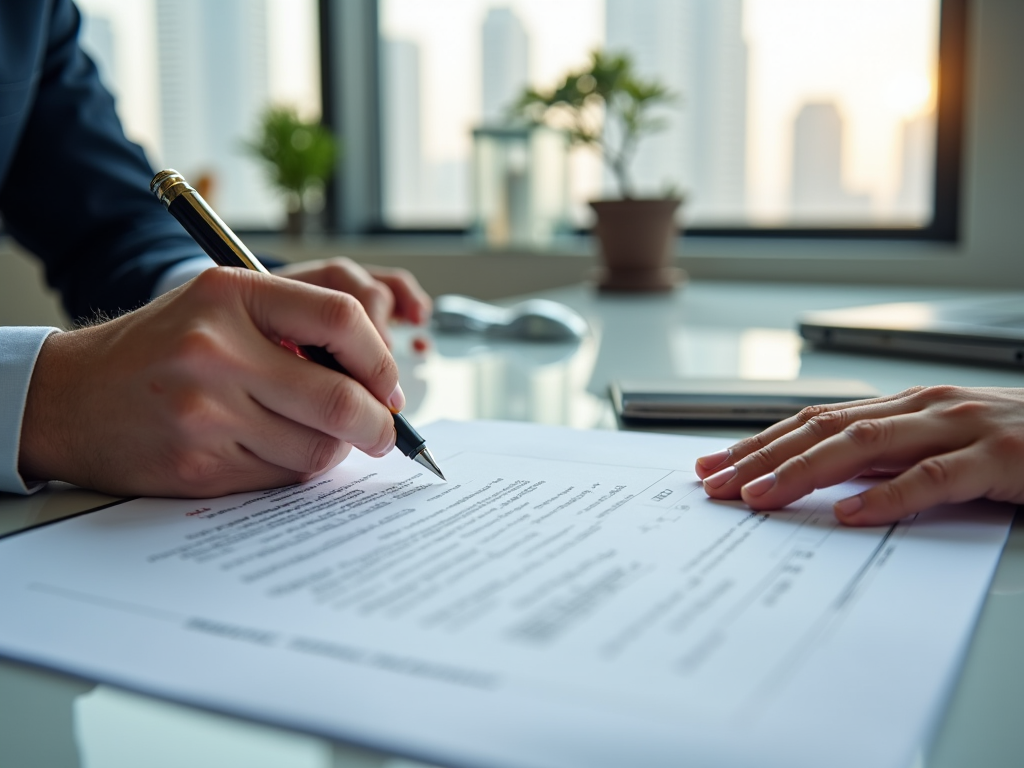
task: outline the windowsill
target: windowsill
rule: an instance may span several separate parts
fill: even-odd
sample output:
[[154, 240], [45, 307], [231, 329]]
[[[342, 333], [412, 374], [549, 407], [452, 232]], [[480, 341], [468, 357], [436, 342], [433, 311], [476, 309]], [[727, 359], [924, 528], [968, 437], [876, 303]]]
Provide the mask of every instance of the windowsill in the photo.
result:
[[[259, 234], [246, 237], [258, 247], [287, 257], [293, 253], [297, 258], [310, 258], [321, 252], [335, 254], [339, 249], [349, 254], [375, 254], [413, 256], [558, 257], [591, 257], [595, 250], [594, 239], [588, 235], [565, 237], [543, 246], [517, 245], [491, 247], [470, 236], [442, 234], [343, 236], [315, 234], [296, 240], [280, 235]], [[915, 260], [959, 257], [963, 251], [958, 243], [904, 240], [805, 238], [775, 238], [686, 236], [677, 242], [676, 253], [683, 260], [712, 258], [717, 259], [746, 258], [766, 259], [791, 258], [815, 260], [861, 259], [881, 256]]]
[[[928, 241], [772, 239], [689, 237], [678, 243], [678, 263], [695, 279], [866, 284], [1000, 287], [1003, 283], [972, 267], [961, 245]], [[570, 237], [547, 248], [515, 248], [491, 249], [468, 237], [445, 235], [388, 235], [357, 237], [311, 236], [297, 242], [282, 236], [247, 236], [253, 249], [293, 261], [320, 259], [344, 254], [362, 263], [405, 268], [415, 273], [431, 293], [460, 292], [488, 299], [580, 283], [592, 277], [596, 247], [591, 237]]]
[[915, 260], [942, 258], [956, 258], [963, 253], [959, 243], [919, 240], [779, 238], [684, 237], [680, 251], [682, 258], [745, 258], [775, 260], [781, 258], [819, 260], [832, 260], [877, 258], [884, 254], [887, 259], [893, 258]]

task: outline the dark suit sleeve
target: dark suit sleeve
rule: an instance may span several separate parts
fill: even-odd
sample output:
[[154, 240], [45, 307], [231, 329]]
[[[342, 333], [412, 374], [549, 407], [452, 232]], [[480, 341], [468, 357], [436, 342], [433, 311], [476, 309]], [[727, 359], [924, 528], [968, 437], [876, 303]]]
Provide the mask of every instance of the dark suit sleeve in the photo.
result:
[[79, 13], [69, 0], [54, 0], [37, 94], [0, 195], [0, 207], [8, 233], [44, 261], [48, 283], [61, 292], [66, 310], [76, 319], [94, 316], [99, 310], [111, 316], [147, 302], [160, 275], [172, 264], [202, 252], [147, 189], [153, 172], [141, 148], [125, 139], [111, 96], [100, 83], [96, 67], [78, 46]]

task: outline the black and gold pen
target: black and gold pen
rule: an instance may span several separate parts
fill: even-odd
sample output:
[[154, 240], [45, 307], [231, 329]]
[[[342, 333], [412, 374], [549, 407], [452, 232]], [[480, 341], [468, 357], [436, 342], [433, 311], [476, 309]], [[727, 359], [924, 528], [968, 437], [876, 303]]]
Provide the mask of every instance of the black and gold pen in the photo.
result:
[[[151, 190], [214, 262], [221, 266], [240, 267], [264, 273], [269, 272], [195, 190], [175, 170], [162, 170], [151, 181]], [[428, 469], [443, 480], [443, 475], [427, 448], [424, 440], [401, 413], [393, 413], [396, 436], [396, 447], [405, 455]], [[345, 375], [351, 375], [324, 347], [299, 346], [302, 355], [312, 361]]]

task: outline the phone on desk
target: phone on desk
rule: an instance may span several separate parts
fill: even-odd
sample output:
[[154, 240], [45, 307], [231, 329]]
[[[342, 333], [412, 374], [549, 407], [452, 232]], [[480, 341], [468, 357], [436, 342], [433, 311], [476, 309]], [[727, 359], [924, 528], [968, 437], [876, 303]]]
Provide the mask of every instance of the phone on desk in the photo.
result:
[[629, 426], [746, 424], [753, 425], [767, 425], [793, 415], [808, 405], [842, 402], [874, 397], [881, 393], [863, 381], [840, 379], [754, 380], [736, 379], [678, 379], [663, 381], [645, 381], [629, 380], [615, 381], [610, 386], [610, 393], [617, 416], [622, 424]]

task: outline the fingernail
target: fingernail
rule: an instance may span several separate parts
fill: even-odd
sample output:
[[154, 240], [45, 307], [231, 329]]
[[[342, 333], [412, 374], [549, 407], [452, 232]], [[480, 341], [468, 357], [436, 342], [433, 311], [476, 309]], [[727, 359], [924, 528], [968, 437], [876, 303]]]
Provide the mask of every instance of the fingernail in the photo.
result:
[[701, 465], [705, 469], [711, 470], [719, 466], [731, 456], [731, 449], [727, 448], [697, 459], [697, 463]]
[[713, 489], [717, 489], [733, 478], [737, 474], [737, 470], [735, 466], [730, 466], [710, 476], [703, 481], [705, 485]]
[[838, 515], [845, 516], [849, 516], [859, 511], [863, 506], [863, 498], [859, 495], [849, 497], [836, 502], [833, 506], [834, 512]]
[[756, 497], [762, 495], [772, 488], [776, 483], [777, 478], [775, 473], [771, 472], [758, 478], [743, 486], [742, 491], [745, 496], [751, 496]]
[[396, 413], [402, 410], [406, 404], [406, 399], [400, 385], [396, 385], [387, 402], [388, 407], [394, 412]]

